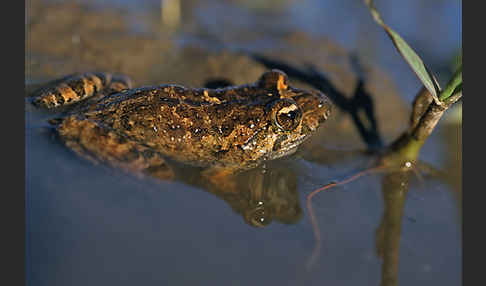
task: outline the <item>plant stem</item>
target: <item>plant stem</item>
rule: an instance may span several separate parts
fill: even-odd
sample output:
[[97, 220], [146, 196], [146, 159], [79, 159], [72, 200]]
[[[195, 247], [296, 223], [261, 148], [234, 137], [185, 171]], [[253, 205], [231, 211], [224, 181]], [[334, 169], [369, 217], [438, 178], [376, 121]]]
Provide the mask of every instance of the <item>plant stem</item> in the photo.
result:
[[[453, 104], [462, 97], [462, 91], [451, 92], [443, 101], [433, 100], [432, 95], [423, 87], [417, 95], [414, 101], [411, 122], [409, 129], [400, 136], [396, 141], [391, 144], [381, 159], [383, 163], [391, 167], [408, 168], [412, 166], [406, 163], [414, 164], [417, 159], [421, 148], [434, 129], [446, 110]], [[462, 75], [460, 68], [456, 74], [447, 86], [450, 88], [454, 85], [454, 91], [459, 84], [455, 84]]]
[[406, 198], [409, 188], [410, 172], [392, 172], [385, 175], [382, 182], [382, 188], [384, 203], [384, 211], [380, 225], [376, 231], [376, 251], [378, 256], [383, 259], [381, 286], [394, 286], [398, 285], [399, 264], [400, 242], [403, 216]]

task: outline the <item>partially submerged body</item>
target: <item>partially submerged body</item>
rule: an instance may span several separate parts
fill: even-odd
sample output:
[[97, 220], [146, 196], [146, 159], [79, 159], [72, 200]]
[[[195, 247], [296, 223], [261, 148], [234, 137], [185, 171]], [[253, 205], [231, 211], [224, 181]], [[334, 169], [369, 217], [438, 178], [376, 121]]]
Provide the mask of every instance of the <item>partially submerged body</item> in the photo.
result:
[[90, 159], [137, 172], [148, 172], [162, 178], [169, 178], [173, 175], [166, 158], [182, 163], [206, 168], [211, 176], [217, 177], [237, 171], [253, 168], [265, 161], [292, 154], [303, 141], [308, 138], [330, 114], [330, 102], [322, 93], [315, 91], [306, 91], [289, 86], [287, 76], [281, 71], [273, 70], [263, 74], [259, 80], [253, 84], [216, 89], [195, 89], [174, 85], [164, 85], [136, 88], [132, 89], [129, 78], [102, 73], [90, 73], [65, 77], [40, 91], [34, 99], [34, 105], [53, 110], [70, 106], [70, 110], [64, 113], [63, 117], [55, 121], [57, 132], [66, 145], [81, 155]]

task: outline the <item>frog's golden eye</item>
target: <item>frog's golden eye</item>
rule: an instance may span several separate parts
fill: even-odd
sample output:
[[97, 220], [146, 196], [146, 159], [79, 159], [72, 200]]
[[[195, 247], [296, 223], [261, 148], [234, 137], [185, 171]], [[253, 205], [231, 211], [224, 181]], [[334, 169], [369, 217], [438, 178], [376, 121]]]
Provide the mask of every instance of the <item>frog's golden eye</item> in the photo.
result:
[[244, 218], [247, 223], [252, 226], [257, 227], [264, 227], [268, 225], [272, 222], [272, 218], [271, 214], [262, 207], [258, 205], [258, 207], [251, 209], [246, 210], [243, 215]]
[[300, 123], [302, 119], [302, 113], [300, 109], [297, 105], [294, 100], [290, 99], [280, 99], [274, 102], [272, 107], [273, 123], [279, 128], [284, 131], [291, 131], [295, 129]]

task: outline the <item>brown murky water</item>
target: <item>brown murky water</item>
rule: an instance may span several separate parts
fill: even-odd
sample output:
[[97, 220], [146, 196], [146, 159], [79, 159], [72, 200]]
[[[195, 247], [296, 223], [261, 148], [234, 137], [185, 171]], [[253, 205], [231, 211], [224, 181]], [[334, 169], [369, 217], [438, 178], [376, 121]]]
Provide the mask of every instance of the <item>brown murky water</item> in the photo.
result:
[[[26, 45], [26, 82], [28, 91], [47, 80], [78, 71], [104, 70], [125, 73], [133, 78], [137, 86], [164, 83], [174, 83], [198, 87], [226, 83], [241, 84], [255, 81], [262, 72], [270, 68], [281, 68], [300, 87], [317, 88], [327, 93], [336, 105], [334, 117], [296, 154], [242, 174], [235, 179], [240, 187], [235, 194], [211, 189], [200, 183], [196, 170], [188, 169], [186, 178], [172, 182], [140, 178], [80, 159], [56, 140], [45, 121], [54, 115], [33, 109], [26, 101], [26, 201], [27, 223], [27, 280], [29, 285], [250, 285], [379, 285], [461, 285], [462, 173], [460, 116], [451, 111], [423, 148], [420, 159], [448, 176], [433, 176], [426, 172], [406, 178], [398, 174], [372, 174], [313, 197], [313, 206], [321, 241], [317, 245], [305, 198], [315, 189], [330, 182], [344, 179], [365, 168], [371, 159], [357, 151], [391, 141], [406, 127], [411, 98], [402, 94], [418, 89], [418, 82], [407, 73], [397, 84], [397, 74], [404, 73], [400, 64], [390, 74], [371, 61], [368, 44], [358, 45], [358, 58], [342, 47], [350, 43], [344, 35], [350, 28], [345, 25], [336, 45], [332, 36], [338, 24], [315, 16], [316, 6], [326, 10], [321, 15], [330, 15], [331, 0], [320, 6], [312, 1], [268, 1], [266, 6], [257, 1], [161, 1], [136, 1], [54, 1], [32, 0], [27, 2]], [[308, 25], [298, 13], [325, 24], [328, 37]], [[344, 2], [336, 11], [352, 11], [358, 19], [365, 7]], [[351, 109], [352, 102], [373, 106], [371, 118], [366, 108]], [[438, 1], [447, 15], [449, 1]], [[355, 41], [363, 38], [350, 33]]]

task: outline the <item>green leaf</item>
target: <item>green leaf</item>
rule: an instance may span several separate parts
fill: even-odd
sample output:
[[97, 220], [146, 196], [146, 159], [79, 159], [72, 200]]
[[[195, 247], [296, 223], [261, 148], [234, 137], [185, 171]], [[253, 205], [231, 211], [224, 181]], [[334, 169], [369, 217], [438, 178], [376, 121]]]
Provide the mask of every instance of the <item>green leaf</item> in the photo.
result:
[[439, 96], [439, 100], [443, 101], [454, 94], [458, 92], [462, 92], [462, 64], [455, 73], [444, 89], [440, 94]]
[[384, 28], [385, 31], [391, 39], [396, 48], [412, 69], [426, 88], [436, 99], [441, 91], [438, 83], [435, 77], [425, 65], [422, 60], [415, 52], [406, 42], [401, 36], [384, 23], [380, 15], [374, 6], [373, 0], [363, 0], [368, 7], [375, 22]]

